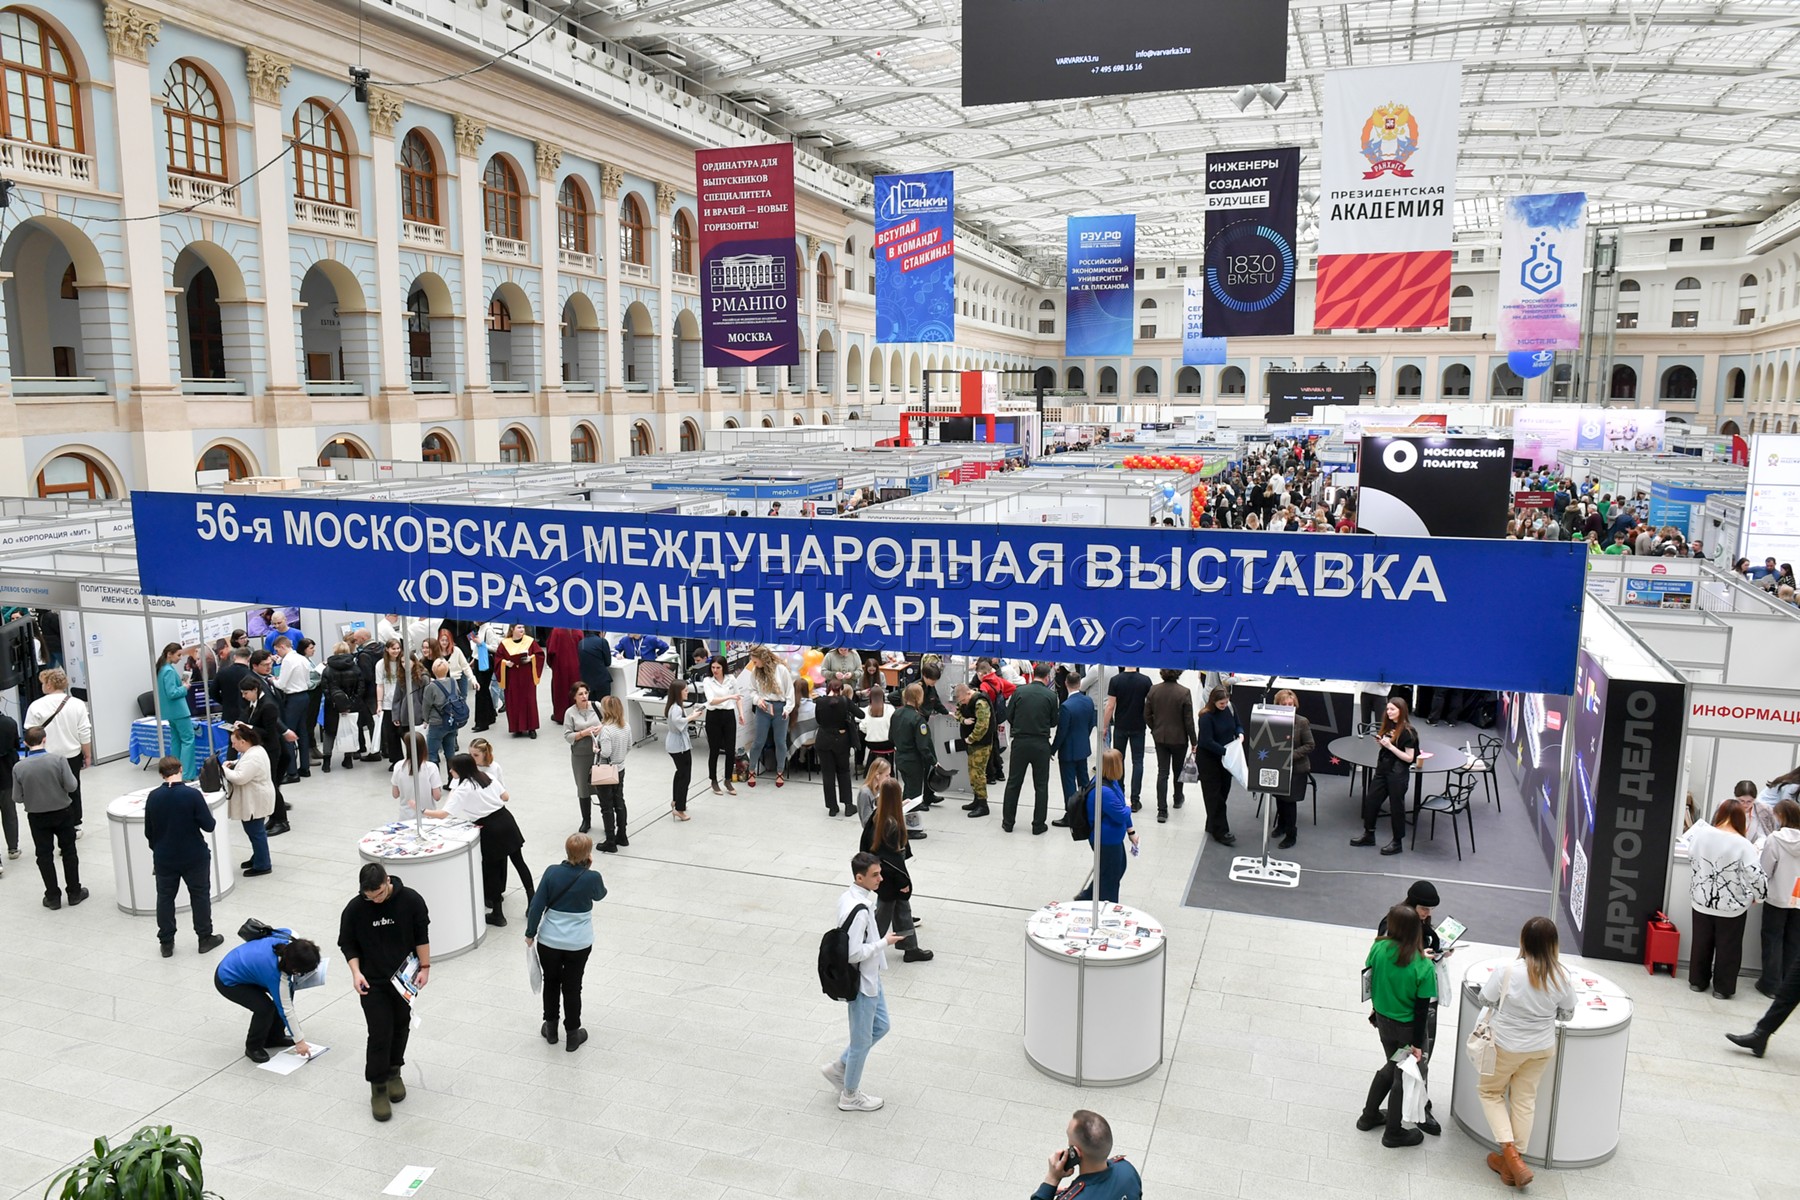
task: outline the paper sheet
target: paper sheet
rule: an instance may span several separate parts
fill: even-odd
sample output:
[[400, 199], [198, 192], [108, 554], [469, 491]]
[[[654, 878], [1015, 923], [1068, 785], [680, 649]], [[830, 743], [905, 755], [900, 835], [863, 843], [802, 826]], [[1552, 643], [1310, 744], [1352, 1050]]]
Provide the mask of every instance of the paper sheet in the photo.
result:
[[311, 1056], [301, 1056], [294, 1047], [289, 1047], [271, 1056], [268, 1062], [257, 1064], [260, 1069], [285, 1076], [291, 1074], [329, 1050], [328, 1046], [310, 1043]]
[[414, 1196], [434, 1172], [436, 1168], [407, 1165], [383, 1190], [382, 1194], [405, 1197]]

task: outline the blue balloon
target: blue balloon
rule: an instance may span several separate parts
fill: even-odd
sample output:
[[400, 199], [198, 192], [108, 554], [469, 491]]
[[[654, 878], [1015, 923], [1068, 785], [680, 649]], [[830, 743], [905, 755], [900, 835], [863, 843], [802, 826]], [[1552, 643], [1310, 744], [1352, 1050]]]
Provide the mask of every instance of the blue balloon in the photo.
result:
[[1514, 351], [1508, 354], [1508, 363], [1512, 370], [1522, 379], [1534, 378], [1547, 372], [1554, 363], [1555, 355], [1553, 351], [1545, 350], [1535, 351]]

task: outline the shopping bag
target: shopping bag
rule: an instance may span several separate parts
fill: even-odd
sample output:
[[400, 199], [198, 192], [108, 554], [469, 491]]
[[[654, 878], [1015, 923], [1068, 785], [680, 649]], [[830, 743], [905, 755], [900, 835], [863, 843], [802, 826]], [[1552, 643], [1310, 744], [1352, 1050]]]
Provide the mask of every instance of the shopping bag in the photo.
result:
[[1199, 774], [1197, 762], [1194, 751], [1190, 750], [1187, 754], [1180, 776], [1181, 782], [1185, 784], [1194, 784], [1199, 782]]
[[1241, 736], [1227, 747], [1223, 757], [1224, 765], [1233, 779], [1242, 787], [1247, 787], [1248, 777], [1248, 770], [1243, 745], [1243, 740]]
[[1403, 1079], [1402, 1105], [1402, 1119], [1405, 1123], [1417, 1125], [1428, 1119], [1428, 1089], [1417, 1060], [1408, 1051], [1398, 1065]]
[[338, 732], [333, 748], [334, 755], [352, 755], [358, 752], [359, 744], [359, 736], [357, 722], [353, 713], [340, 714]]
[[526, 948], [528, 984], [532, 993], [536, 995], [541, 993], [543, 980], [541, 963], [535, 943], [529, 943]]

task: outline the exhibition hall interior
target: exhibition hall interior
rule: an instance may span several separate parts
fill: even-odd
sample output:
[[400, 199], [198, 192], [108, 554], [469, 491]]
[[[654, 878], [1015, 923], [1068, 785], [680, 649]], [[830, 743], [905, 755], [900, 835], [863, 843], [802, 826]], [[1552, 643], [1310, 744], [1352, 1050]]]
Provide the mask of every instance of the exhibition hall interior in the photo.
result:
[[41, 0], [0, 8], [0, 1198], [627, 1197], [645, 1200], [898, 1200], [906, 1196], [1448, 1200], [1522, 1190], [1554, 1200], [1795, 1200], [1800, 937], [1800, 10], [1786, 0], [959, 0]]

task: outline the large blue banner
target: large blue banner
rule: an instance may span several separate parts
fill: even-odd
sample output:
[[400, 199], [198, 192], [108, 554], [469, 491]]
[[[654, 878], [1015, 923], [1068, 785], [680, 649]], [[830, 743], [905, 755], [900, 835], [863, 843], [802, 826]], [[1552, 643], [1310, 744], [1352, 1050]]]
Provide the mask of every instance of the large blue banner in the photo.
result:
[[875, 180], [876, 338], [878, 343], [953, 342], [955, 333], [953, 172], [877, 176]]
[[228, 592], [238, 602], [520, 621], [557, 626], [916, 652], [976, 654], [1565, 694], [1573, 687], [1587, 555], [1580, 543], [1235, 533], [1193, 530], [941, 525], [670, 516], [299, 498], [136, 492], [132, 497], [142, 591], [169, 598]]
[[1067, 225], [1066, 312], [1066, 355], [1079, 357], [1129, 355], [1133, 347], [1135, 240], [1135, 217], [1126, 214], [1096, 217], [1070, 217]]

